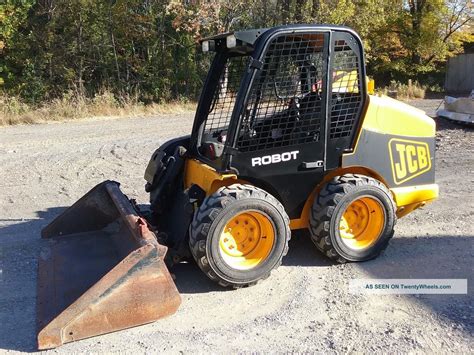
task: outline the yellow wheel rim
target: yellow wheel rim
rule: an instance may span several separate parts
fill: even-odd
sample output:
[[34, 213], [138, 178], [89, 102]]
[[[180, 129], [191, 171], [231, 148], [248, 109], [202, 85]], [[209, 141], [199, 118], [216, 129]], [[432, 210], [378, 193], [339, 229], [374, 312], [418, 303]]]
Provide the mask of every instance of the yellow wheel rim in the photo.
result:
[[382, 232], [385, 222], [385, 214], [384, 209], [380, 201], [371, 197], [366, 196], [353, 201], [345, 210], [339, 224], [339, 229], [340, 235], [344, 244], [353, 249], [364, 249], [373, 245], [379, 238]]
[[253, 211], [246, 211], [235, 216], [227, 223], [222, 231], [219, 242], [220, 253], [224, 261], [232, 268], [242, 270], [246, 270], [251, 269], [264, 262], [269, 255], [273, 247], [275, 239], [275, 230], [272, 222], [267, 216], [259, 212]]

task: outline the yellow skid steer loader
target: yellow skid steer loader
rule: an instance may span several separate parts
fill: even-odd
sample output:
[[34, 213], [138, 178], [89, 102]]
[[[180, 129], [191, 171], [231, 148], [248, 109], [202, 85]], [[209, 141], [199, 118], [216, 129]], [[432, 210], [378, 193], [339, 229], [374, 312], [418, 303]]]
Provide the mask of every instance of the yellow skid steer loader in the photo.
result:
[[42, 235], [47, 241], [40, 254], [38, 277], [38, 345], [40, 349], [52, 348], [68, 342], [151, 322], [174, 313], [180, 304], [180, 297], [168, 270], [181, 261], [193, 259], [206, 275], [221, 286], [234, 288], [250, 286], [269, 276], [287, 253], [291, 230], [307, 229], [317, 249], [336, 262], [353, 262], [369, 260], [379, 255], [389, 243], [397, 219], [437, 198], [439, 190], [434, 178], [435, 122], [421, 111], [389, 98], [370, 95], [365, 71], [362, 41], [350, 28], [324, 25], [289, 25], [221, 34], [201, 40], [202, 51], [215, 53], [199, 102], [191, 134], [168, 141], [155, 151], [145, 172], [146, 190], [151, 195], [148, 208], [139, 207], [122, 193], [117, 182], [107, 181], [96, 186], [43, 230]]

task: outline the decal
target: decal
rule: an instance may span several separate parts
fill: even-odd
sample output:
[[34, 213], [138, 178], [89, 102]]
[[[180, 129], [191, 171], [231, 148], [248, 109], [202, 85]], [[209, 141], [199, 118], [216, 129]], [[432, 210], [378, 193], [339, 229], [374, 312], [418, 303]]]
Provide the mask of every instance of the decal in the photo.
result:
[[296, 158], [299, 153], [299, 151], [292, 151], [290, 152], [286, 152], [279, 154], [268, 155], [260, 157], [255, 157], [251, 159], [251, 161], [252, 167], [272, 164], [284, 162], [297, 159]]
[[409, 140], [399, 139], [394, 138], [389, 141], [389, 151], [391, 162], [393, 176], [395, 184], [400, 184], [424, 173], [431, 169], [431, 161], [429, 148], [427, 143]]

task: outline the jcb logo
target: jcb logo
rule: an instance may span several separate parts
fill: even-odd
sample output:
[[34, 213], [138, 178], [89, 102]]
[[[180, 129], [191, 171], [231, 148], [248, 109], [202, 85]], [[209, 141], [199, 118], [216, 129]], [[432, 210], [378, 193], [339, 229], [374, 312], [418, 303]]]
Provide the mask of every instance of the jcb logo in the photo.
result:
[[431, 169], [431, 162], [429, 148], [427, 143], [398, 139], [391, 139], [389, 143], [389, 150], [391, 161], [394, 180], [395, 184], [400, 184], [413, 178]]

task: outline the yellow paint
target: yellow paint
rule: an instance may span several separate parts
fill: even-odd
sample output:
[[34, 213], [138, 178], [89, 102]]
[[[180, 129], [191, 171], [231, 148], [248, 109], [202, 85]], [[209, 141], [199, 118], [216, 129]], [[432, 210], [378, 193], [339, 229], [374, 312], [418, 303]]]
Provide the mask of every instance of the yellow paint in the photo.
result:
[[412, 137], [433, 137], [435, 134], [435, 123], [433, 119], [426, 115], [424, 111], [418, 109], [401, 102], [385, 96], [370, 96], [369, 97], [367, 109], [365, 114], [362, 128], [372, 131], [384, 134]]
[[[431, 184], [427, 185], [423, 185], [406, 187], [394, 188], [390, 189], [397, 206], [397, 217], [401, 217], [431, 201], [435, 200], [438, 196], [439, 192], [439, 188], [437, 184]], [[356, 167], [352, 166], [350, 167], [337, 169], [327, 175], [321, 183], [316, 186], [306, 201], [300, 217], [295, 219], [290, 220], [290, 230], [304, 229], [309, 227], [309, 219], [312, 206], [316, 195], [325, 184], [334, 177], [343, 175], [348, 173], [365, 175], [378, 180], [387, 185], [383, 178], [374, 171], [364, 167]], [[415, 204], [414, 208], [409, 209], [409, 204]]]
[[221, 256], [226, 263], [233, 268], [239, 270], [248, 270], [253, 268], [264, 262], [269, 255], [273, 247], [275, 239], [275, 231], [272, 223], [268, 217], [261, 213], [256, 211], [246, 211], [235, 216], [226, 224], [221, 234], [219, 241], [219, 248]]
[[309, 226], [309, 218], [314, 199], [317, 194], [324, 185], [329, 181], [336, 176], [339, 176], [350, 173], [353, 174], [359, 174], [371, 177], [376, 179], [387, 185], [383, 178], [375, 172], [365, 167], [361, 167], [351, 166], [351, 167], [335, 169], [324, 178], [313, 190], [306, 201], [301, 214], [300, 218], [290, 220], [290, 229], [292, 230], [308, 228]]
[[422, 207], [427, 203], [432, 201], [438, 198], [439, 192], [439, 186], [436, 184], [430, 184], [426, 185], [422, 185], [406, 187], [401, 187], [389, 189], [392, 193], [397, 206], [397, 217], [400, 218], [420, 207]]
[[380, 202], [373, 198], [367, 196], [353, 201], [345, 210], [339, 224], [339, 233], [344, 244], [350, 248], [359, 250], [371, 247], [379, 238], [385, 224], [385, 214], [384, 209]]
[[308, 228], [309, 226], [309, 219], [307, 213], [304, 213], [304, 210], [300, 218], [290, 220], [290, 229], [293, 230]]
[[349, 93], [359, 93], [359, 87], [358, 74], [357, 70], [348, 71], [342, 70], [338, 70], [333, 73], [333, 77], [332, 92]]
[[221, 174], [208, 165], [194, 159], [187, 159], [185, 167], [185, 172], [184, 176], [185, 188], [188, 188], [194, 184], [197, 185], [205, 191], [207, 196], [213, 193], [221, 187], [231, 185], [231, 184], [240, 182], [235, 174], [228, 173], [226, 174]]
[[402, 139], [394, 138], [388, 142], [388, 147], [391, 163], [394, 182], [398, 185], [424, 173], [431, 169], [431, 161], [428, 143]]
[[374, 79], [370, 79], [369, 77], [366, 77], [367, 89], [367, 93], [370, 95], [374, 95], [375, 93], [375, 83]]

